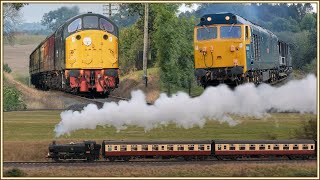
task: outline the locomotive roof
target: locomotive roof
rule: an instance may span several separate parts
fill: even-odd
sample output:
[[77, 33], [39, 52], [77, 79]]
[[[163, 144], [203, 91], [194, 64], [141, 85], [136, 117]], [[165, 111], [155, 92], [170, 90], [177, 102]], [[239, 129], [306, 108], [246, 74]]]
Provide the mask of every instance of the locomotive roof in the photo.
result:
[[211, 144], [212, 141], [210, 140], [193, 140], [195, 141], [190, 140], [172, 141], [165, 140], [161, 141], [158, 140], [154, 141], [150, 140], [146, 141], [142, 141], [126, 140], [121, 141], [117, 140], [104, 140], [103, 143], [108, 144]]
[[[273, 36], [277, 36], [270, 31], [258, 25], [253, 23], [246, 19], [238, 15], [231, 13], [216, 13], [214, 14], [207, 14], [203, 15], [200, 19], [200, 23], [197, 26], [211, 25], [216, 24], [244, 24], [249, 25], [254, 28], [255, 28], [261, 32], [267, 33], [272, 35]], [[229, 16], [230, 20], [226, 20], [226, 16]], [[211, 21], [208, 21], [207, 17], [211, 17]]]
[[312, 144], [316, 142], [313, 140], [215, 140], [215, 143], [218, 144]]
[[115, 27], [116, 27], [115, 29], [117, 32], [118, 35], [118, 26], [111, 20], [105, 16], [101, 15], [102, 14], [90, 13], [85, 13], [83, 14], [77, 15], [68, 19], [68, 20], [58, 27], [54, 32], [49, 34], [38, 46], [34, 49], [30, 55], [34, 52], [49, 38], [56, 33], [58, 29], [65, 26], [76, 19], [79, 18], [89, 15], [92, 15], [100, 17], [108, 20], [108, 22], [109, 22]]
[[103, 15], [94, 13], [85, 13], [83, 14], [77, 15], [69, 19], [58, 28], [57, 29], [61, 28], [60, 27], [70, 23], [71, 22], [78, 18], [79, 18], [90, 15], [97, 16], [101, 18], [107, 19], [108, 21], [109, 22], [114, 26], [117, 28], [119, 27], [111, 20], [107, 17]]

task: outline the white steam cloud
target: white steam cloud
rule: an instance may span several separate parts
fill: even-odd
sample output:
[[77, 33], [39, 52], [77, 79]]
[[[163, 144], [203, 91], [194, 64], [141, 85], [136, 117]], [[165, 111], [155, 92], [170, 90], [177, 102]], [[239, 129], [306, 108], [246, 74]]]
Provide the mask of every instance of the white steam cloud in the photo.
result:
[[100, 109], [95, 105], [90, 104], [81, 111], [65, 111], [61, 113], [61, 122], [55, 128], [56, 136], [60, 136], [81, 129], [95, 129], [98, 125], [105, 126], [113, 126], [119, 131], [124, 129], [128, 126], [134, 125], [143, 128], [147, 131], [160, 125], [166, 125], [170, 123], [175, 123], [178, 127], [189, 128], [196, 126], [203, 127], [206, 121], [206, 118], [222, 122], [226, 122], [232, 126], [240, 123], [230, 117], [231, 114], [261, 118], [266, 115], [271, 110], [274, 112], [287, 112], [316, 113], [316, 77], [313, 75], [308, 75], [305, 79], [299, 80], [293, 80], [280, 87], [275, 87], [265, 84], [256, 87], [252, 84], [246, 84], [239, 86], [233, 91], [224, 85], [207, 88], [201, 96], [193, 98], [189, 97], [188, 94], [180, 92], [170, 97], [164, 94], [160, 95], [153, 105], [147, 105], [145, 95], [141, 90], [133, 91], [131, 100], [107, 103]]

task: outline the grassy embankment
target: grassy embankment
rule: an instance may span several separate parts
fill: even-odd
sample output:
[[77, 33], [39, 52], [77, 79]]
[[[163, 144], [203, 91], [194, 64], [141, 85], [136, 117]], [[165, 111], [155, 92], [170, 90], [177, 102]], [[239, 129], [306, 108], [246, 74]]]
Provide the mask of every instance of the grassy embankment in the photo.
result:
[[[98, 167], [57, 167], [35, 168], [21, 168], [28, 176], [57, 177], [79, 176], [88, 177], [153, 177], [222, 177], [226, 177], [230, 176], [235, 177], [286, 177], [290, 176], [293, 177], [315, 177], [317, 174], [316, 163], [309, 162], [295, 163], [280, 163], [264, 164], [254, 164], [250, 163], [232, 164], [231, 163], [223, 164], [202, 165], [196, 164], [183, 164], [178, 166], [167, 164], [161, 166], [129, 165], [116, 165], [112, 166], [108, 165], [102, 165]], [[10, 168], [4, 168], [5, 171]]]

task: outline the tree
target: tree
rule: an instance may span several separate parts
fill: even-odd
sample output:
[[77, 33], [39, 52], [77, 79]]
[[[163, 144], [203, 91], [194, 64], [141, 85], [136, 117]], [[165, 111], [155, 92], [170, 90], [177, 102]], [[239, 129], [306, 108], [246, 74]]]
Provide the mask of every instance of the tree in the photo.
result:
[[62, 7], [58, 9], [44, 14], [42, 20], [41, 19], [41, 24], [48, 27], [51, 31], [55, 31], [58, 27], [70, 18], [79, 14], [79, 8], [78, 6], [74, 6], [70, 8], [66, 7]]
[[5, 3], [4, 2], [3, 7], [4, 31], [3, 33], [5, 40], [9, 42], [9, 44], [13, 45], [14, 43], [14, 33], [16, 30], [16, 25], [20, 23], [21, 23], [21, 16], [19, 12], [19, 10], [24, 6], [28, 4], [26, 3]]
[[306, 14], [302, 19], [300, 23], [300, 26], [302, 30], [309, 30], [309, 31], [313, 29], [316, 29], [316, 18], [314, 18], [313, 14]]

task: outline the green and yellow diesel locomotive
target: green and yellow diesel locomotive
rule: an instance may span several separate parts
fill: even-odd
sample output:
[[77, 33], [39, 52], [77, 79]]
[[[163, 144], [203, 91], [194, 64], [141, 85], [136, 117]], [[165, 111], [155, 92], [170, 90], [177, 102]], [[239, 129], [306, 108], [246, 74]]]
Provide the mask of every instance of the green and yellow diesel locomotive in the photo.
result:
[[68, 92], [79, 93], [97, 93], [107, 95], [114, 89], [118, 87], [119, 81], [118, 46], [118, 27], [108, 18], [99, 14], [89, 13], [76, 16], [70, 19], [63, 24], [52, 34], [47, 37], [30, 55], [29, 70], [31, 78], [31, 82], [37, 89], [56, 89]]
[[198, 83], [204, 87], [211, 86], [215, 86], [221, 83], [232, 85], [236, 85], [248, 82], [259, 84], [263, 82], [268, 83], [275, 83], [280, 80], [286, 78], [292, 71], [290, 50], [288, 44], [281, 40], [273, 33], [237, 15], [230, 13], [222, 13], [218, 14], [207, 14], [201, 17], [200, 22], [194, 29], [194, 53], [195, 73]]

